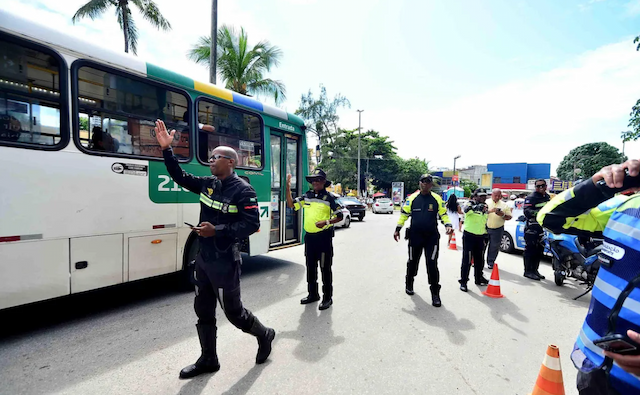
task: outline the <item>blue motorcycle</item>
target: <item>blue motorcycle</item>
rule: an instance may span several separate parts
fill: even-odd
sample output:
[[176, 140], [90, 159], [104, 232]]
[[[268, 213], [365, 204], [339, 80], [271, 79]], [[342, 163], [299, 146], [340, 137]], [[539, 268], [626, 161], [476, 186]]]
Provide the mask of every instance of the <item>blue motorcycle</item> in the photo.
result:
[[581, 281], [581, 284], [587, 285], [587, 290], [582, 294], [573, 299], [575, 300], [590, 292], [593, 287], [600, 265], [598, 258], [598, 254], [602, 247], [602, 240], [592, 239], [587, 240], [583, 245], [577, 236], [565, 234], [558, 234], [548, 233], [547, 239], [552, 257], [552, 264], [554, 271], [554, 278], [556, 285], [562, 286], [565, 279], [571, 277]]

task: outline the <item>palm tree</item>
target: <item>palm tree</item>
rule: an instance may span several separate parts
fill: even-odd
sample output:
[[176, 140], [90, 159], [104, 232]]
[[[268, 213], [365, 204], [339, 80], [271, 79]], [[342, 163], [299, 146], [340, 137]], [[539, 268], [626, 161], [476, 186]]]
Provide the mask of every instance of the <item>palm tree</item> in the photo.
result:
[[166, 31], [171, 29], [170, 23], [163, 17], [154, 1], [150, 0], [91, 0], [78, 9], [72, 19], [73, 24], [84, 17], [88, 17], [93, 20], [101, 15], [111, 6], [115, 7], [118, 22], [124, 34], [125, 44], [125, 52], [129, 53], [129, 45], [133, 53], [137, 55], [137, 48], [138, 32], [134, 21], [131, 14], [130, 3], [134, 4], [138, 9], [145, 19], [158, 29], [162, 29]]
[[[276, 46], [272, 46], [268, 41], [262, 41], [249, 49], [247, 34], [243, 28], [240, 29], [240, 35], [236, 34], [235, 29], [224, 24], [218, 31], [217, 44], [218, 57], [217, 64], [218, 71], [226, 82], [225, 87], [241, 94], [266, 95], [273, 96], [277, 105], [286, 99], [286, 88], [281, 81], [264, 78], [264, 74], [270, 70], [272, 66], [278, 66], [283, 52]], [[197, 43], [188, 53], [188, 57], [197, 63], [209, 66], [210, 60], [211, 37], [201, 36]]]

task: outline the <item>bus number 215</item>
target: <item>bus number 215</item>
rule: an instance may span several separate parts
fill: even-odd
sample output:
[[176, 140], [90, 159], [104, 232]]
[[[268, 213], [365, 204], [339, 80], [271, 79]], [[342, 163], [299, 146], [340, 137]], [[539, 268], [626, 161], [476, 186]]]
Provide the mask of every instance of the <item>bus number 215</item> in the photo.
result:
[[[175, 192], [186, 191], [178, 185], [167, 175], [158, 175], [158, 178], [162, 180], [158, 186], [158, 191], [163, 192], [168, 192], [172, 191]], [[167, 185], [169, 184], [173, 185], [170, 189]]]

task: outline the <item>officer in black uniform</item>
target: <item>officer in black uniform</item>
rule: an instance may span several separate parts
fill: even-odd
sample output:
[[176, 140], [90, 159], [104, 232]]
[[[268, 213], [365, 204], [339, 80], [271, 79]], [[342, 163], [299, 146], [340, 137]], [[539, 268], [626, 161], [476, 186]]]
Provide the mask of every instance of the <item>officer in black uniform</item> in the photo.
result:
[[536, 217], [541, 208], [550, 200], [550, 196], [546, 192], [547, 185], [545, 179], [539, 179], [535, 181], [535, 191], [525, 198], [523, 209], [526, 219], [525, 232], [524, 239], [525, 237], [524, 266], [524, 276], [531, 279], [539, 281], [545, 278], [538, 270], [541, 259], [543, 255], [544, 247], [542, 244], [542, 240], [544, 233], [543, 229], [537, 221]]
[[257, 198], [254, 189], [233, 171], [238, 159], [237, 153], [232, 148], [220, 146], [213, 150], [212, 155], [209, 161], [212, 177], [197, 177], [182, 171], [177, 160], [174, 156], [171, 147], [175, 130], [168, 133], [164, 122], [157, 120], [155, 130], [157, 139], [163, 150], [164, 161], [168, 171], [174, 181], [184, 188], [200, 195], [201, 212], [199, 225], [192, 228], [199, 236], [200, 251], [197, 256], [194, 270], [195, 290], [196, 294], [194, 308], [198, 318], [197, 330], [202, 350], [201, 356], [195, 363], [181, 370], [179, 378], [190, 378], [203, 373], [218, 371], [220, 367], [216, 351], [216, 326], [215, 309], [218, 301], [230, 322], [239, 329], [257, 337], [258, 343], [257, 364], [264, 363], [270, 354], [275, 331], [266, 327], [248, 310], [244, 308], [241, 301], [240, 282], [240, 272], [241, 258], [239, 248], [239, 241], [245, 239], [258, 230], [260, 225]]

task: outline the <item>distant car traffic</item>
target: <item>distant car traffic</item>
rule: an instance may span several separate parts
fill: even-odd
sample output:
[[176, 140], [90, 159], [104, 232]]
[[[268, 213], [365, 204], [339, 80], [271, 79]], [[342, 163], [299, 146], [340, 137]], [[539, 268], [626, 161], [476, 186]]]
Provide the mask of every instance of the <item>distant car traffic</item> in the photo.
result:
[[[516, 250], [524, 250], [525, 246], [524, 233], [524, 229], [525, 225], [524, 216], [520, 216], [519, 218], [505, 221], [504, 231], [500, 245], [500, 251], [510, 253], [514, 252]], [[550, 256], [551, 256], [546, 236], [546, 230], [545, 233], [545, 242], [544, 254]]]
[[394, 211], [393, 202], [388, 198], [380, 198], [375, 201], [372, 206], [372, 212], [376, 214], [379, 213], [391, 213], [391, 215]]
[[350, 213], [352, 219], [358, 218], [360, 222], [363, 221], [366, 211], [366, 206], [357, 199], [353, 197], [342, 197], [338, 199], [338, 202], [342, 207], [347, 208]]

